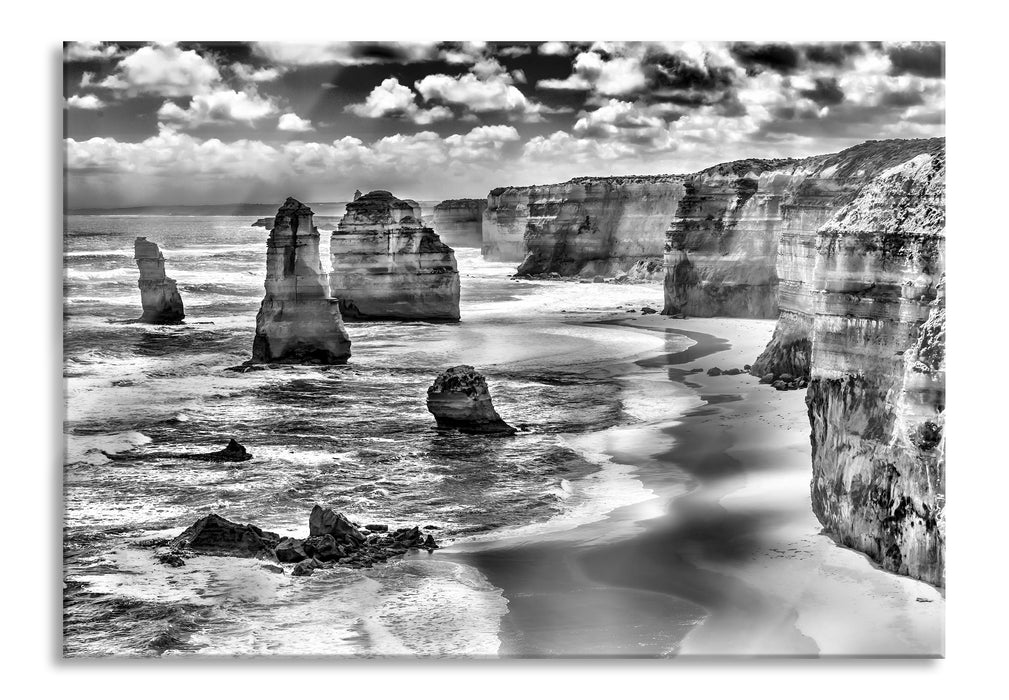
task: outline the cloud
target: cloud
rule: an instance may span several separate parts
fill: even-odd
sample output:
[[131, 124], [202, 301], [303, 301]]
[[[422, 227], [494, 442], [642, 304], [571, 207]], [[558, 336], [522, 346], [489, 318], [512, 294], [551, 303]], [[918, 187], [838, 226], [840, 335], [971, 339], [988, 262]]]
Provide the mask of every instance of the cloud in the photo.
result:
[[[467, 110], [475, 113], [498, 111], [505, 111], [520, 115], [528, 120], [535, 121], [544, 110], [543, 106], [530, 100], [514, 85], [512, 77], [506, 73], [497, 72], [489, 66], [483, 73], [483, 77], [470, 73], [457, 77], [441, 74], [428, 75], [414, 84], [425, 101], [437, 101], [463, 107]], [[500, 65], [495, 61], [498, 70]]]
[[214, 61], [203, 56], [192, 50], [182, 50], [174, 44], [144, 46], [120, 60], [114, 73], [100, 82], [98, 86], [122, 92], [128, 95], [149, 94], [167, 97], [181, 97], [206, 93], [221, 85], [221, 75]]
[[332, 42], [314, 43], [258, 42], [253, 45], [253, 53], [274, 63], [289, 66], [305, 66], [334, 64], [345, 65], [361, 65], [381, 63], [407, 63], [438, 58], [437, 44], [429, 42]]
[[256, 68], [251, 65], [235, 62], [230, 67], [236, 78], [243, 82], [248, 83], [270, 82], [276, 80], [283, 75], [285, 71], [279, 67], [266, 67]]
[[295, 132], [305, 132], [315, 130], [310, 120], [303, 119], [292, 113], [286, 113], [279, 118], [277, 128], [282, 131]]
[[937, 42], [913, 42], [907, 43], [887, 45], [886, 52], [892, 65], [892, 71], [893, 75], [911, 74], [923, 77], [939, 78], [944, 76], [944, 44]]
[[360, 117], [369, 118], [392, 118], [403, 119], [418, 124], [429, 124], [433, 122], [452, 118], [453, 114], [451, 110], [442, 106], [436, 106], [429, 109], [423, 109], [416, 104], [414, 92], [408, 87], [400, 84], [397, 78], [390, 77], [374, 88], [363, 103], [348, 105], [345, 110]]
[[541, 44], [538, 48], [538, 53], [542, 55], [553, 55], [566, 56], [571, 54], [571, 48], [566, 42], [551, 41]]
[[254, 122], [277, 113], [278, 107], [272, 98], [261, 96], [254, 91], [238, 92], [228, 89], [222, 89], [209, 93], [192, 96], [188, 107], [183, 108], [171, 101], [166, 101], [157, 112], [157, 118], [161, 121], [191, 128], [210, 123], [243, 122], [250, 125]]
[[619, 96], [633, 93], [645, 88], [646, 80], [639, 58], [633, 57], [614, 57], [608, 60], [595, 51], [581, 53], [575, 58], [572, 75], [562, 80], [552, 79], [540, 80], [536, 86], [542, 89], [559, 90], [592, 90], [604, 96]]
[[573, 128], [574, 135], [583, 138], [618, 141], [652, 150], [668, 149], [673, 145], [666, 120], [646, 107], [641, 107], [629, 102], [611, 99], [607, 103], [592, 112], [582, 113]]
[[73, 108], [87, 110], [98, 110], [102, 109], [106, 106], [104, 102], [95, 95], [91, 94], [81, 96], [79, 95], [73, 95], [66, 100], [68, 108]]
[[794, 72], [800, 65], [801, 54], [794, 45], [782, 43], [754, 43], [740, 42], [732, 45], [729, 50], [749, 72], [758, 72], [765, 69], [769, 69], [780, 73], [787, 74]]
[[114, 44], [107, 44], [100, 42], [69, 42], [64, 44], [64, 62], [102, 61], [110, 60], [121, 54], [118, 46]]
[[498, 55], [509, 58], [515, 58], [521, 56], [530, 54], [532, 52], [532, 48], [527, 45], [512, 45], [499, 49], [497, 52]]
[[806, 89], [800, 89], [799, 94], [816, 102], [821, 105], [835, 105], [841, 103], [844, 99], [844, 92], [839, 86], [836, 78], [830, 77], [826, 78], [815, 78], [813, 87]]

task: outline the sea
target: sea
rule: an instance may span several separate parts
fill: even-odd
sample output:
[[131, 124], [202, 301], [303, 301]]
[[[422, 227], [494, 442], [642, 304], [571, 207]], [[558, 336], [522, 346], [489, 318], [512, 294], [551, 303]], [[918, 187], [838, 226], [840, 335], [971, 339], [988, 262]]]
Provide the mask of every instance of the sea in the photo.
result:
[[[64, 233], [64, 655], [71, 656], [244, 655], [347, 656], [494, 656], [508, 600], [477, 569], [450, 557], [416, 552], [368, 570], [332, 569], [299, 579], [255, 559], [195, 556], [179, 569], [160, 564], [144, 540], [173, 536], [209, 512], [286, 535], [306, 536], [312, 505], [331, 506], [356, 522], [425, 527], [443, 547], [573, 527], [651, 495], [626, 466], [614, 463], [595, 439], [611, 428], [646, 421], [667, 410], [634, 387], [635, 360], [673, 350], [669, 337], [603, 322], [663, 301], [660, 283], [618, 285], [511, 279], [515, 264], [486, 262], [477, 248], [456, 248], [461, 287], [461, 323], [385, 322], [348, 324], [353, 356], [345, 367], [283, 367], [242, 374], [226, 370], [249, 359], [265, 273], [266, 229], [251, 226], [253, 217], [199, 216], [67, 216]], [[425, 406], [426, 389], [442, 369], [468, 363], [486, 374], [497, 411], [521, 432], [510, 438], [439, 432]], [[128, 323], [142, 313], [132, 243], [140, 235], [159, 245], [185, 302], [186, 322], [175, 327]], [[221, 449], [233, 437], [255, 456], [250, 462], [219, 464], [172, 458], [143, 459], [152, 452], [203, 452]], [[323, 261], [328, 260], [328, 234], [322, 231]]]

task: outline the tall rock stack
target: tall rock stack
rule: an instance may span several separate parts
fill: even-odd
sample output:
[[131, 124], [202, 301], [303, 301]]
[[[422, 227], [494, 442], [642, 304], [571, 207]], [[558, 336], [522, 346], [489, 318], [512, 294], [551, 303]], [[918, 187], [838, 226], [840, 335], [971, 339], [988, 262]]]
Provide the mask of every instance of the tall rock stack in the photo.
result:
[[266, 293], [257, 317], [256, 332], [253, 347], [252, 363], [327, 364], [343, 364], [349, 357], [351, 343], [344, 327], [337, 302], [330, 296], [326, 277], [322, 270], [319, 249], [320, 235], [314, 224], [312, 209], [289, 197], [278, 211], [267, 244], [267, 271], [265, 285]]
[[144, 323], [161, 324], [180, 324], [185, 316], [183, 302], [176, 285], [176, 281], [166, 276], [164, 258], [157, 244], [149, 241], [143, 236], [135, 239], [135, 257], [140, 273], [138, 285], [140, 290], [143, 313], [139, 321]]
[[377, 190], [362, 196], [347, 205], [347, 211], [331, 238], [332, 271], [330, 277], [331, 294], [338, 299], [343, 318], [361, 320], [384, 319], [444, 321], [458, 321], [460, 285], [454, 251], [417, 217], [420, 208], [413, 202], [398, 199], [387, 191]]
[[813, 459], [812, 507], [825, 528], [844, 544], [864, 552], [887, 569], [944, 586], [945, 520], [945, 299], [944, 294], [945, 152], [922, 153], [881, 173], [817, 232], [810, 285], [813, 301], [810, 386], [807, 395]]
[[482, 199], [453, 199], [443, 201], [436, 205], [433, 212], [433, 228], [446, 243], [458, 247], [482, 247], [482, 230], [484, 210], [487, 206], [487, 201]]

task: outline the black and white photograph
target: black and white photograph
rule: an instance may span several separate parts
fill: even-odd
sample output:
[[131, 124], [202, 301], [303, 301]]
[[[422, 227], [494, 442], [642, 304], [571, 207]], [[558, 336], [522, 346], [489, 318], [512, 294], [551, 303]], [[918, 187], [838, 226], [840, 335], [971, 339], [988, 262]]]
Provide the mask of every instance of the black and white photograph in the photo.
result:
[[[177, 41], [65, 40], [62, 47], [62, 656], [71, 659], [119, 657], [532, 658], [944, 657], [946, 619], [946, 43], [926, 36], [888, 40], [612, 41], [548, 25], [544, 41]], [[194, 23], [191, 35], [213, 35], [216, 27]]]

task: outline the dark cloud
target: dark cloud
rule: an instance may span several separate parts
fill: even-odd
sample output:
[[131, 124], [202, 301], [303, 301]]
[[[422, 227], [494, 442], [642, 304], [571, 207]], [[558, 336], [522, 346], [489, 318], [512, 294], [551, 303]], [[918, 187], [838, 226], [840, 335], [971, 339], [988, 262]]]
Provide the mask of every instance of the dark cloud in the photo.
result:
[[813, 100], [822, 106], [830, 106], [840, 104], [844, 99], [844, 92], [839, 86], [836, 78], [816, 78], [814, 88], [801, 90], [799, 91], [802, 96]]
[[923, 77], [935, 78], [944, 77], [944, 44], [937, 42], [916, 42], [908, 44], [889, 45], [886, 50], [891, 62], [893, 75], [911, 74]]
[[799, 68], [801, 56], [795, 45], [779, 43], [771, 43], [761, 44], [740, 42], [732, 44], [729, 49], [733, 56], [746, 68], [748, 73], [753, 74], [758, 73], [765, 69], [770, 69], [783, 74], [790, 74]]
[[864, 53], [865, 47], [859, 42], [846, 42], [844, 43], [834, 43], [812, 44], [803, 47], [803, 53], [808, 61], [816, 63], [837, 66], [843, 65], [848, 58]]
[[890, 107], [904, 108], [923, 104], [924, 98], [920, 91], [912, 90], [907, 91], [893, 92], [885, 94], [880, 101], [881, 106]]
[[666, 102], [686, 107], [696, 107], [720, 104], [735, 97], [737, 71], [727, 66], [698, 65], [677, 55], [658, 51], [650, 51], [643, 59], [641, 65], [647, 81], [646, 87], [637, 97], [648, 103]]

